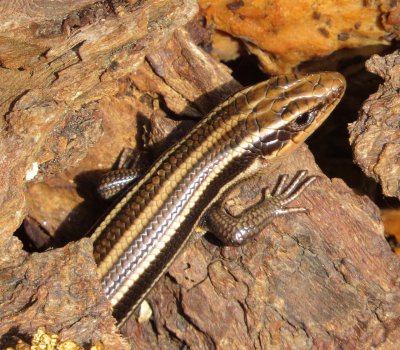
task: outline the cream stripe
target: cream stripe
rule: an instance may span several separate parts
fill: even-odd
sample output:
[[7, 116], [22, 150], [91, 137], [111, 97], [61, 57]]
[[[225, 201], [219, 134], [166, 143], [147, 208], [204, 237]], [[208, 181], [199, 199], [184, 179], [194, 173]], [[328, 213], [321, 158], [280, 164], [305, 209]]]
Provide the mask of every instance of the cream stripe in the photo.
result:
[[[265, 98], [266, 93], [273, 99], [287, 89], [287, 86], [281, 86], [270, 88], [272, 80], [273, 79], [259, 83], [259, 84], [240, 91], [215, 108], [195, 126], [195, 128], [180, 141], [166, 152], [149, 170], [143, 178], [130, 190], [104, 219], [100, 224], [92, 235], [91, 238], [93, 242], [99, 237], [105, 228], [118, 213], [123, 206], [129, 201], [141, 185], [154, 175], [154, 174], [159, 168], [161, 164], [183, 144], [199, 129], [223, 109], [236, 100], [239, 96], [243, 96], [250, 105], [248, 107], [249, 110], [262, 100]], [[256, 99], [248, 100], [247, 92], [265, 88], [263, 95]], [[245, 109], [241, 111], [245, 116], [248, 111]], [[235, 119], [234, 116], [229, 116], [230, 120]]]
[[[162, 241], [158, 241], [157, 244], [150, 254], [147, 255], [137, 268], [129, 274], [127, 280], [123, 282], [111, 299], [111, 302], [113, 306], [117, 304], [129, 290], [132, 286], [149, 266], [157, 257], [159, 252], [170, 240], [195, 205], [200, 197], [204, 192], [212, 180], [226, 168], [227, 164], [229, 164], [233, 158], [239, 155], [239, 149], [238, 149], [227, 157], [225, 157], [221, 163], [212, 170], [212, 176], [208, 176], [205, 181], [203, 181], [198, 189], [193, 194], [190, 201], [188, 201], [182, 212], [178, 213], [173, 223], [164, 233]], [[245, 150], [240, 149], [242, 154]]]
[[[176, 184], [182, 180], [192, 168], [195, 163], [224, 136], [225, 133], [233, 129], [242, 120], [248, 116], [241, 115], [224, 124], [206, 138], [197, 149], [193, 150], [184, 162], [176, 169], [168, 180], [163, 186], [163, 190], [159, 191], [151, 200], [146, 207], [132, 224], [126, 231], [118, 242], [117, 241], [109, 253], [98, 265], [98, 272], [102, 279], [112, 268], [119, 258], [131, 243], [134, 238], [145, 228], [154, 216], [163, 206], [165, 202], [173, 191]], [[124, 204], [130, 199], [142, 182], [129, 192], [129, 197], [127, 200], [128, 194], [124, 199]], [[162, 165], [160, 160], [152, 169], [151, 174], [154, 174], [154, 168]], [[165, 238], [168, 242], [170, 237], [167, 233]], [[113, 210], [119, 211], [121, 207], [120, 205]], [[146, 175], [146, 180], [150, 177]], [[173, 152], [177, 149], [174, 147]], [[162, 160], [166, 159], [163, 156]]]
[[[125, 196], [107, 216], [99, 226], [92, 236], [92, 240], [96, 240], [115, 216], [119, 213], [121, 209], [133, 196], [142, 185], [152, 177], [165, 161], [195, 133], [213, 118], [222, 109], [239, 98], [244, 98], [249, 104], [246, 109], [244, 102], [240, 105], [241, 109], [241, 114], [231, 115], [225, 120], [221, 119], [221, 126], [209, 135], [200, 145], [197, 149], [193, 150], [184, 162], [176, 169], [175, 169], [156, 196], [150, 200], [146, 207], [133, 222], [120, 239], [113, 247], [107, 256], [99, 263], [98, 268], [99, 275], [104, 278], [132, 242], [143, 230], [149, 223], [154, 216], [163, 206], [165, 202], [173, 191], [176, 184], [179, 183], [198, 160], [218, 143], [224, 135], [236, 127], [238, 123], [247, 117], [252, 108], [265, 98], [266, 93], [268, 92], [268, 97], [276, 97], [275, 95], [281, 94], [286, 87], [284, 89], [280, 86], [270, 88], [271, 80], [241, 91], [226, 101], [201, 120], [191, 132], [173, 147], [153, 165], [149, 171]], [[246, 94], [250, 89], [252, 92], [261, 90], [261, 93], [255, 93], [249, 101]], [[165, 235], [165, 242], [169, 241], [174, 231]], [[191, 205], [196, 202], [191, 200]]]

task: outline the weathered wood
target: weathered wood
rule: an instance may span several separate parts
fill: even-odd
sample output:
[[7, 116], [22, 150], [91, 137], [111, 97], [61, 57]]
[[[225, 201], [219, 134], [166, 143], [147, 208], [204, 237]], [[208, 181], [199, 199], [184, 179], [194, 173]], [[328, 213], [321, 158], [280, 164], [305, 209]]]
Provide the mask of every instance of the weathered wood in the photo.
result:
[[[181, 28], [197, 7], [192, 1], [138, 1], [122, 8], [108, 10], [108, 2], [94, 5], [96, 9], [103, 4], [106, 15], [92, 21], [52, 12], [56, 17], [69, 18], [55, 38], [40, 38], [41, 45], [20, 35], [26, 47], [33, 45], [13, 68], [15, 84], [4, 108], [6, 112], [0, 142], [7, 147], [0, 169], [4, 177], [0, 218], [2, 224], [0, 271], [0, 336], [15, 334], [30, 336], [40, 324], [82, 344], [100, 340], [110, 349], [128, 348], [113, 329], [109, 305], [102, 294], [91, 254], [91, 245], [87, 239], [39, 254], [28, 255], [11, 233], [20, 223], [26, 212], [60, 243], [82, 236], [103, 210], [95, 197], [84, 186], [97, 176], [92, 170], [110, 168], [123, 147], [131, 147], [140, 152], [145, 138], [147, 153], [155, 157], [193, 125], [193, 120], [178, 121], [186, 115], [196, 119], [239, 88], [227, 69], [196, 46], [188, 31]], [[154, 314], [150, 321], [141, 324], [132, 318], [123, 330], [133, 349], [178, 349], [186, 345], [192, 349], [349, 348], [397, 348], [399, 336], [399, 262], [385, 241], [378, 209], [367, 197], [356, 195], [339, 179], [330, 180], [320, 172], [307, 148], [303, 146], [291, 156], [265, 164], [265, 174], [232, 194], [235, 206], [229, 208], [236, 213], [258, 199], [260, 188], [273, 186], [282, 173], [294, 174], [304, 168], [321, 178], [292, 205], [309, 208], [309, 212], [276, 219], [258, 238], [241, 248], [222, 247], [211, 236], [197, 241], [187, 248], [148, 296]], [[40, 172], [26, 193], [27, 205], [24, 201], [25, 173], [35, 161], [40, 165]], [[44, 61], [33, 59], [35, 68], [25, 68], [32, 59], [27, 57], [29, 52], [41, 52], [46, 46]], [[64, 68], [50, 66], [61, 56]], [[75, 12], [83, 3], [69, 1]], [[34, 73], [24, 75], [24, 83], [15, 78], [26, 71]], [[12, 66], [11, 52], [5, 62]], [[26, 92], [24, 96], [15, 96], [15, 91]], [[35, 74], [42, 80], [29, 81]]]
[[[92, 201], [82, 202], [73, 179], [78, 173], [99, 168], [109, 168], [115, 160], [122, 147], [135, 145], [136, 112], [152, 113], [152, 108], [140, 101], [141, 96], [117, 96], [127, 74], [135, 71], [144, 61], [146, 54], [162, 47], [176, 29], [186, 24], [197, 12], [197, 2], [188, 0], [165, 1], [129, 1], [116, 3], [89, 1], [64, 1], [56, 3], [43, 1], [7, 2], [1, 4], [0, 76], [2, 80], [0, 91], [0, 148], [2, 156], [0, 160], [1, 183], [0, 188], [0, 340], [12, 335], [27, 337], [35, 332], [39, 324], [48, 325], [48, 331], [61, 332], [61, 336], [73, 338], [82, 344], [101, 340], [107, 347], [115, 349], [125, 347], [113, 324], [109, 305], [101, 294], [89, 243], [85, 241], [56, 250], [30, 256], [23, 251], [20, 242], [12, 235], [28, 212], [36, 225], [31, 225], [32, 232], [41, 227], [54, 238], [47, 240], [59, 246], [65, 242], [82, 237], [93, 223], [90, 218], [99, 216], [99, 210], [89, 206], [99, 200], [92, 195]], [[119, 123], [116, 122], [115, 114], [121, 114]], [[102, 142], [93, 147], [103, 133]], [[88, 174], [85, 178], [94, 178], [93, 174]], [[100, 294], [93, 298], [93, 290]]]
[[349, 126], [350, 134], [350, 140], [354, 153], [356, 163], [361, 167], [365, 174], [377, 181], [382, 187], [382, 192], [388, 196], [400, 198], [400, 151], [400, 115], [399, 111], [400, 99], [398, 93], [400, 86], [400, 61], [399, 50], [393, 53], [383, 57], [376, 55], [372, 56], [366, 63], [367, 70], [380, 76], [385, 82], [379, 86], [378, 91], [367, 99], [363, 105], [358, 120]]
[[[328, 180], [319, 170], [305, 146], [293, 155], [266, 165], [264, 178], [243, 188], [239, 196], [246, 202], [260, 194], [260, 188], [273, 186], [281, 173], [295, 174], [297, 170], [305, 169], [320, 176], [320, 180], [292, 206], [309, 207], [309, 213], [276, 219], [259, 238], [240, 248], [222, 248], [213, 240], [201, 240], [186, 249], [151, 293], [149, 299], [154, 310], [154, 317], [151, 323], [139, 324], [132, 319], [125, 329], [136, 349], [146, 347], [163, 349], [178, 348], [185, 343], [192, 349], [270, 348], [275, 346], [299, 349], [348, 346], [354, 348], [369, 348], [373, 346], [385, 348], [397, 348], [398, 336], [399, 262], [384, 239], [379, 210], [367, 197], [357, 195], [339, 179]], [[178, 58], [171, 54], [169, 58], [170, 66]], [[153, 67], [155, 72], [164, 71], [162, 67]]]
[[139, 325], [133, 321], [125, 329], [132, 327], [138, 347], [150, 339], [158, 339], [151, 344], [151, 348], [168, 349], [172, 343], [165, 341], [173, 334], [174, 341], [178, 340], [194, 349], [213, 348], [221, 349], [238, 348], [254, 349], [285, 348], [305, 349], [310, 348], [339, 348], [346, 345], [352, 348], [368, 348], [379, 346], [386, 349], [394, 348], [398, 345], [399, 285], [399, 260], [390, 249], [384, 238], [378, 208], [365, 196], [358, 196], [339, 179], [330, 180], [320, 173], [305, 146], [287, 159], [274, 162], [266, 167], [264, 179], [242, 188], [241, 197], [248, 200], [266, 186], [273, 187], [280, 174], [287, 173], [292, 175], [302, 168], [321, 177], [293, 206], [307, 207], [310, 212], [276, 219], [257, 239], [240, 248], [220, 247], [213, 241], [202, 240], [185, 250], [151, 294], [149, 298], [154, 309], [155, 319], [152, 324]]
[[27, 210], [24, 204], [23, 192], [26, 181], [35, 175], [37, 180], [77, 164], [101, 135], [101, 119], [96, 112], [100, 98], [116, 95], [119, 88], [119, 79], [134, 71], [143, 63], [145, 55], [163, 46], [175, 29], [181, 27], [193, 17], [197, 10], [196, 2], [191, 0], [162, 0], [122, 2], [114, 9], [108, 1], [98, 2], [93, 0], [84, 2], [76, 1], [65, 1], [56, 3], [44, 1], [8, 2], [3, 2], [0, 6], [2, 28], [0, 44], [0, 78], [2, 82], [0, 89], [0, 144], [1, 153], [0, 168], [2, 175], [0, 186], [0, 236], [5, 240], [20, 224]]
[[69, 244], [61, 249], [52, 250], [44, 253], [21, 256], [20, 247], [14, 240], [14, 245], [8, 247], [13, 252], [18, 252], [17, 258], [9, 267], [0, 269], [0, 289], [1, 293], [0, 306], [1, 313], [0, 320], [0, 348], [3, 349], [12, 344], [13, 337], [20, 336], [23, 340], [32, 335], [38, 327], [45, 326], [60, 334], [63, 339], [73, 339], [81, 344], [102, 340], [106, 347], [112, 349], [119, 349], [126, 346], [126, 342], [115, 331], [114, 321], [110, 316], [111, 307], [107, 302], [97, 278], [96, 267], [91, 254], [92, 244], [90, 240], [86, 238], [76, 243]]

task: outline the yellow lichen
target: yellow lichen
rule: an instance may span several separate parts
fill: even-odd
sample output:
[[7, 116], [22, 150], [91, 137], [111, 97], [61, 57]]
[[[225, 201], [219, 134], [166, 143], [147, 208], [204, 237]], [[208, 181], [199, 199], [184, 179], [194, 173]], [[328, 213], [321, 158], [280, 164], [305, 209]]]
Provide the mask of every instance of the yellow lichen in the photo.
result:
[[[59, 335], [55, 334], [47, 333], [45, 327], [39, 327], [37, 331], [34, 335], [32, 341], [30, 345], [21, 340], [18, 341], [15, 348], [9, 347], [5, 350], [83, 350], [83, 348], [78, 345], [74, 342], [69, 340], [61, 341]], [[93, 346], [92, 345], [91, 350], [101, 350], [102, 348], [100, 344], [97, 344]]]

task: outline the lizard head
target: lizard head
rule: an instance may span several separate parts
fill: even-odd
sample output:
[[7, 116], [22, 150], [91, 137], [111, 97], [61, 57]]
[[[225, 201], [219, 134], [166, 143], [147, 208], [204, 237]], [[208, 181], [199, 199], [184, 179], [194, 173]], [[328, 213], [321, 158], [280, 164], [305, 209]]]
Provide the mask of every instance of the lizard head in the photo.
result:
[[247, 89], [243, 93], [251, 110], [247, 116], [246, 125], [252, 145], [266, 157], [272, 157], [285, 154], [296, 148], [308, 138], [325, 120], [336, 106], [343, 96], [346, 85], [345, 78], [338, 72], [322, 72], [304, 76], [292, 75], [278, 76]]

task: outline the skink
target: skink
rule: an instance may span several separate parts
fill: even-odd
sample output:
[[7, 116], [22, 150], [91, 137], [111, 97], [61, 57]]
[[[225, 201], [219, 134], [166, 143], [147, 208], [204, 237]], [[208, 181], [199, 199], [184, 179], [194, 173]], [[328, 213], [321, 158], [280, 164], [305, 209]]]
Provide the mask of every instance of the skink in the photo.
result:
[[287, 154], [301, 144], [326, 119], [342, 97], [346, 84], [343, 76], [334, 72], [324, 72], [305, 76], [289, 75], [276, 77], [238, 92], [217, 107], [206, 116], [180, 141], [163, 154], [140, 180], [130, 188], [93, 233], [94, 254], [104, 290], [114, 309], [114, 315], [121, 323], [141, 301], [185, 245], [194, 229], [199, 225], [210, 230], [225, 243], [233, 245], [239, 244], [261, 231], [274, 216], [304, 210], [300, 208], [285, 208], [315, 177], [306, 177], [306, 172], [301, 172], [288, 187], [285, 183], [286, 177], [278, 186], [273, 196], [268, 197], [261, 203], [244, 211], [242, 215], [233, 218], [215, 203], [220, 200], [229, 187], [251, 175], [256, 157], [272, 158]]

